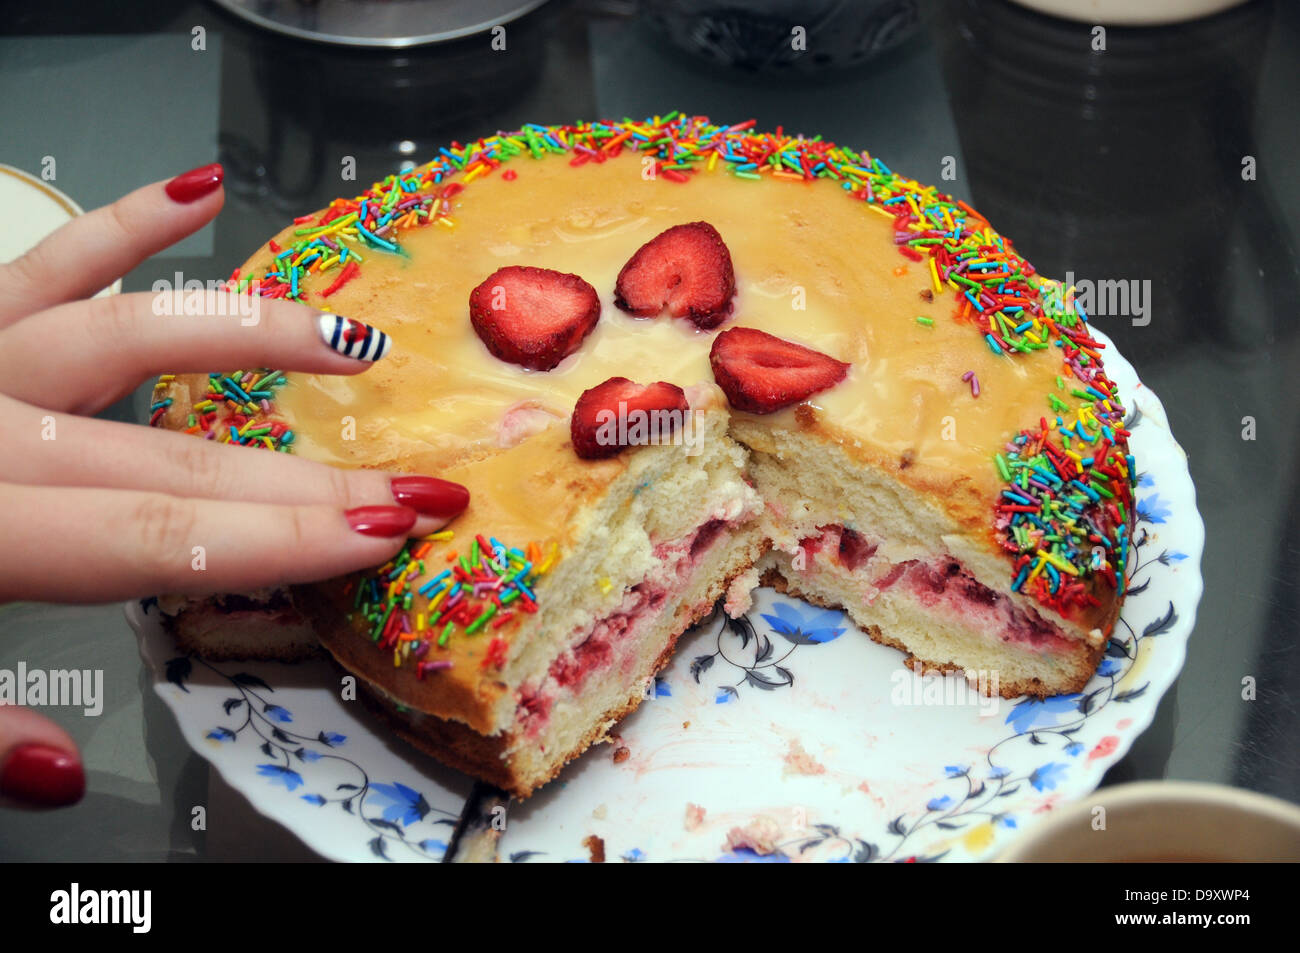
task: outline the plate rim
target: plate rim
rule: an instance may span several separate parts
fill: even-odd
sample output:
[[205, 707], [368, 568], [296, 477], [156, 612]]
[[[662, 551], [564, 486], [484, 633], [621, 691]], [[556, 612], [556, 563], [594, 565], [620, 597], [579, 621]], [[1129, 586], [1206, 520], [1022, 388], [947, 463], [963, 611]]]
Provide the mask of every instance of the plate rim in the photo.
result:
[[[0, 175], [5, 175], [41, 192], [68, 214], [68, 219], [57, 227], [60, 228], [79, 217], [86, 215], [86, 210], [77, 202], [60, 189], [21, 168], [5, 163], [0, 163]], [[123, 278], [120, 276], [95, 296], [117, 294], [121, 292]], [[43, 241], [46, 236], [42, 236], [37, 242]]]

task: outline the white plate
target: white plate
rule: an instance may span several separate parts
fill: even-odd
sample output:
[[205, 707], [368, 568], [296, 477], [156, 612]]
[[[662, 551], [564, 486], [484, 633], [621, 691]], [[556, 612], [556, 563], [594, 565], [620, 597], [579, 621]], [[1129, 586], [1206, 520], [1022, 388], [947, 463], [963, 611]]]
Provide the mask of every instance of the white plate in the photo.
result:
[[[7, 216], [6, 227], [0, 231], [0, 263], [7, 263], [21, 256], [58, 228], [85, 212], [80, 205], [54, 186], [17, 168], [0, 163], [0, 208], [5, 209]], [[102, 290], [96, 297], [119, 293], [122, 282], [118, 279], [109, 287]]]
[[[1180, 672], [1203, 585], [1199, 568], [1205, 534], [1185, 456], [1173, 438], [1159, 400], [1095, 327], [1092, 333], [1108, 347], [1107, 369], [1129, 406], [1132, 449], [1141, 473], [1128, 594], [1109, 654], [1082, 694], [1047, 699], [991, 700], [969, 694], [956, 676], [914, 680], [897, 651], [873, 643], [844, 617], [762, 589], [744, 620], [714, 619], [683, 638], [653, 697], [621, 724], [618, 746], [597, 746], [565, 770], [558, 780], [512, 810], [500, 843], [503, 860], [586, 860], [588, 837], [602, 838], [607, 860], [986, 860], [1052, 808], [1087, 795], [1153, 719], [1158, 701]], [[259, 809], [326, 857], [342, 860], [438, 859], [470, 788], [469, 780], [389, 741], [390, 733], [338, 694], [338, 675], [324, 662], [292, 667], [272, 663], [216, 664], [180, 659], [148, 604], [126, 607], [160, 695], [176, 715], [186, 739]], [[737, 828], [752, 830], [776, 851], [727, 850], [728, 833]]]

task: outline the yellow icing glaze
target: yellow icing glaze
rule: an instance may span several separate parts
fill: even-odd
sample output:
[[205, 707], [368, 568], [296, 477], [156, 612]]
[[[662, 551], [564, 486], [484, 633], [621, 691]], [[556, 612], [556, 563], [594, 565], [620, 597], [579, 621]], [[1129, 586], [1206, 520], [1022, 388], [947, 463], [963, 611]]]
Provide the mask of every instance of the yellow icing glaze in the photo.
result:
[[[1054, 350], [1010, 358], [993, 355], [973, 326], [957, 322], [950, 288], [926, 302], [921, 292], [933, 289], [928, 268], [897, 253], [891, 221], [849, 197], [834, 182], [742, 181], [718, 171], [681, 183], [642, 177], [642, 163], [632, 154], [575, 169], [562, 157], [512, 161], [513, 182], [497, 172], [474, 181], [453, 199], [454, 228], [434, 226], [402, 231], [402, 255], [369, 249], [360, 276], [327, 300], [311, 293], [308, 302], [375, 324], [393, 337], [393, 353], [361, 375], [346, 378], [293, 374], [277, 397], [297, 433], [298, 454], [343, 466], [364, 465], [436, 473], [458, 464], [458, 475], [470, 480], [471, 462], [500, 452], [498, 429], [510, 408], [527, 401], [554, 415], [554, 425], [564, 429], [579, 393], [613, 375], [687, 385], [712, 380], [707, 356], [715, 332], [700, 332], [686, 320], [630, 318], [612, 304], [617, 271], [640, 246], [671, 225], [705, 219], [718, 229], [731, 252], [738, 289], [730, 325], [749, 325], [809, 346], [853, 364], [846, 382], [811, 399], [828, 434], [869, 455], [896, 460], [908, 453], [919, 478], [966, 477], [991, 500], [1001, 486], [990, 458], [1007, 439], [1043, 415], [1060, 366]], [[517, 263], [576, 273], [596, 287], [602, 302], [601, 322], [579, 350], [551, 372], [530, 372], [492, 357], [475, 334], [467, 317], [470, 291], [495, 269]], [[521, 472], [555, 465], [555, 436], [512, 456]], [[303, 288], [316, 293], [334, 279], [331, 273], [307, 277]], [[977, 400], [960, 376], [969, 369], [977, 373], [983, 392]], [[792, 409], [771, 416], [773, 426], [795, 426]], [[264, 251], [248, 263], [253, 273], [271, 259]], [[540, 520], [518, 519], [518, 529], [541, 529]], [[355, 421], [355, 440], [344, 439], [348, 417]], [[934, 319], [932, 328], [916, 323], [918, 315]]]

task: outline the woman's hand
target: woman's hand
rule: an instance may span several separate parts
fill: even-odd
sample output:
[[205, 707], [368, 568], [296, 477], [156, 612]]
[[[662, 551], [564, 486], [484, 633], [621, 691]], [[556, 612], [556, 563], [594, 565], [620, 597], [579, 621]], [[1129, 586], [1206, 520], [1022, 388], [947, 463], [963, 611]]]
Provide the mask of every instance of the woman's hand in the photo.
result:
[[[408, 536], [431, 534], [466, 507], [469, 495], [463, 486], [431, 477], [333, 468], [281, 453], [259, 451], [166, 431], [90, 418], [153, 375], [254, 367], [346, 376], [364, 371], [373, 360], [345, 356], [331, 344], [334, 318], [293, 303], [259, 298], [255, 323], [237, 303], [206, 295], [213, 308], [204, 314], [156, 315], [150, 292], [87, 299], [150, 256], [210, 222], [224, 204], [221, 166], [211, 165], [137, 190], [115, 203], [69, 222], [22, 258], [0, 267], [0, 492], [6, 504], [5, 532], [0, 533], [0, 600], [97, 602], [162, 593], [234, 592], [319, 579], [381, 564], [396, 554]], [[0, 799], [66, 804], [81, 797], [81, 768], [68, 735], [45, 719], [20, 709], [0, 708]], [[194, 569], [196, 545], [204, 547], [204, 570]]]

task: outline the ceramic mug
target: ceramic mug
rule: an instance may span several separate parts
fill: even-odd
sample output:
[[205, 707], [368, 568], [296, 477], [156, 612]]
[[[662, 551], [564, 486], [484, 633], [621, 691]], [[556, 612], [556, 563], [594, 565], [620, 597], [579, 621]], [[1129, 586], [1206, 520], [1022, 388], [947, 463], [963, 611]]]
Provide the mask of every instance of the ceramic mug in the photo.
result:
[[1300, 859], [1300, 806], [1262, 794], [1216, 784], [1174, 781], [1135, 783], [1101, 788], [1085, 799], [1053, 812], [1047, 820], [1026, 829], [1022, 835], [996, 858], [998, 862], [1294, 862]]

